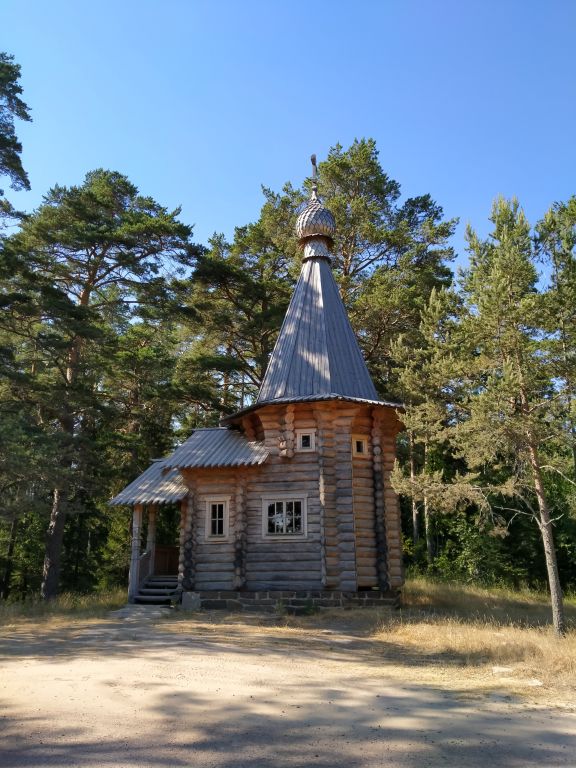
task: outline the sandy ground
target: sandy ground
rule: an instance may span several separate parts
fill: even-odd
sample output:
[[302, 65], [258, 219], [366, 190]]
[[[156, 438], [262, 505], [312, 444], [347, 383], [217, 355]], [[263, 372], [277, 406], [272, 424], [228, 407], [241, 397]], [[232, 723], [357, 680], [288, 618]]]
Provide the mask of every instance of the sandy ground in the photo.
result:
[[406, 665], [400, 678], [362, 641], [341, 631], [319, 630], [315, 636], [283, 636], [270, 628], [238, 624], [193, 627], [157, 621], [158, 609], [115, 614], [111, 619], [74, 625], [5, 629], [0, 634], [0, 766], [55, 766], [156, 767], [163, 766], [243, 767], [322, 766], [326, 768], [435, 768], [441, 766], [508, 768], [576, 766], [576, 714], [533, 705], [492, 693], [472, 697], [466, 689], [447, 690], [419, 681], [418, 663]]

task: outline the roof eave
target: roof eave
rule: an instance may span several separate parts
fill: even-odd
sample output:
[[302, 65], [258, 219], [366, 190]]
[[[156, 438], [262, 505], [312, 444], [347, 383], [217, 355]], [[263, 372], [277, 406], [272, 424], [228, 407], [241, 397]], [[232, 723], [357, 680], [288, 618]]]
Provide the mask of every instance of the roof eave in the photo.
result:
[[250, 406], [220, 419], [220, 424], [225, 427], [232, 421], [254, 412], [267, 406], [276, 405], [286, 405], [294, 403], [332, 401], [339, 401], [357, 403], [392, 408], [401, 412], [405, 411], [405, 404], [392, 401], [384, 401], [361, 398], [331, 393], [332, 394], [303, 396], [291, 398], [279, 398], [262, 402], [262, 401], [257, 402]]

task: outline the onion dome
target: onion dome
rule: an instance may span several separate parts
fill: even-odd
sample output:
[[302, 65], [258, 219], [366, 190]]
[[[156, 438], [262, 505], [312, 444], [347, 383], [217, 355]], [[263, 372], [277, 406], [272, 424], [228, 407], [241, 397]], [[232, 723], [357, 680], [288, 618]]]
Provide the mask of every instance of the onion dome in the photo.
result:
[[310, 238], [317, 237], [322, 237], [327, 239], [331, 246], [336, 229], [336, 224], [333, 214], [323, 205], [318, 196], [317, 189], [317, 176], [316, 157], [312, 154], [313, 174], [312, 193], [307, 204], [298, 217], [296, 224], [296, 233], [301, 245], [305, 245], [306, 241]]

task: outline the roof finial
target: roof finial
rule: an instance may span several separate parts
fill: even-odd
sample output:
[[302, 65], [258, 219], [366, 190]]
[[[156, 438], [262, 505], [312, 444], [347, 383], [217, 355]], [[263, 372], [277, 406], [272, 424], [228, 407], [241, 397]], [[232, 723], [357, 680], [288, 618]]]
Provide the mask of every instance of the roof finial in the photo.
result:
[[299, 215], [296, 222], [296, 233], [300, 245], [304, 250], [303, 261], [314, 258], [320, 258], [330, 261], [329, 250], [332, 246], [335, 232], [335, 220], [331, 212], [323, 205], [318, 196], [318, 172], [316, 156], [314, 153], [311, 157], [312, 169], [311, 192], [308, 202]]
[[317, 196], [318, 190], [318, 183], [317, 185], [318, 178], [318, 174], [316, 156], [315, 154], [311, 154], [311, 161], [313, 169], [312, 174], [312, 192], [313, 196]]

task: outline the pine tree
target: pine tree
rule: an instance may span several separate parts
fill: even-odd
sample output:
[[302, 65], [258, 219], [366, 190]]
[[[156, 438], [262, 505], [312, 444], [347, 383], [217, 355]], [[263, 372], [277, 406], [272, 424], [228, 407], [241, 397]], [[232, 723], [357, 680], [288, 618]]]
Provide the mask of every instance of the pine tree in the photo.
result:
[[554, 363], [554, 376], [561, 399], [562, 410], [559, 415], [565, 427], [565, 444], [571, 455], [571, 478], [576, 482], [576, 197], [572, 197], [568, 202], [554, 205], [537, 227], [537, 246], [550, 275], [550, 285], [546, 295], [545, 318], [549, 352]]
[[[0, 52], [0, 175], [9, 176], [11, 188], [16, 190], [25, 189], [30, 189], [29, 179], [21, 161], [22, 146], [16, 135], [14, 122], [15, 118], [25, 121], [31, 121], [29, 108], [21, 98], [22, 88], [19, 83], [21, 67], [14, 63], [14, 57], [4, 52]], [[3, 194], [0, 189], [0, 199]]]
[[7, 243], [19, 267], [10, 287], [17, 289], [7, 294], [11, 332], [23, 340], [13, 358], [26, 366], [31, 385], [23, 388], [22, 397], [34, 401], [39, 420], [58, 442], [59, 470], [53, 489], [41, 594], [48, 600], [57, 593], [63, 539], [67, 514], [83, 507], [99, 475], [94, 436], [105, 397], [100, 381], [115, 347], [115, 318], [157, 313], [173, 304], [169, 269], [189, 267], [197, 251], [190, 242], [191, 229], [177, 220], [178, 210], [170, 212], [150, 198], [139, 195], [137, 189], [121, 174], [99, 170], [88, 174], [83, 186], [51, 189], [39, 210], [25, 220], [21, 230]]
[[[451, 454], [461, 462], [460, 471], [450, 476], [445, 463], [437, 472], [409, 478], [397, 469], [394, 478], [395, 489], [422, 499], [427, 497], [442, 512], [475, 508], [481, 513], [509, 507], [513, 517], [521, 513], [532, 518], [538, 527], [543, 545], [555, 631], [561, 635], [565, 629], [562, 595], [553, 532], [553, 520], [547, 478], [549, 446], [556, 444], [562, 432], [559, 405], [557, 356], [546, 325], [549, 296], [538, 290], [535, 249], [529, 226], [517, 202], [500, 199], [494, 203], [491, 220], [495, 229], [485, 241], [468, 228], [470, 267], [463, 275], [461, 308], [448, 327], [442, 313], [431, 314], [432, 323], [425, 348], [415, 351], [416, 362], [400, 376], [415, 391], [422, 387], [421, 397], [407, 408], [407, 427], [440, 449], [448, 444]], [[427, 387], [437, 394], [431, 398], [425, 393]], [[445, 408], [433, 407], [444, 400]]]

